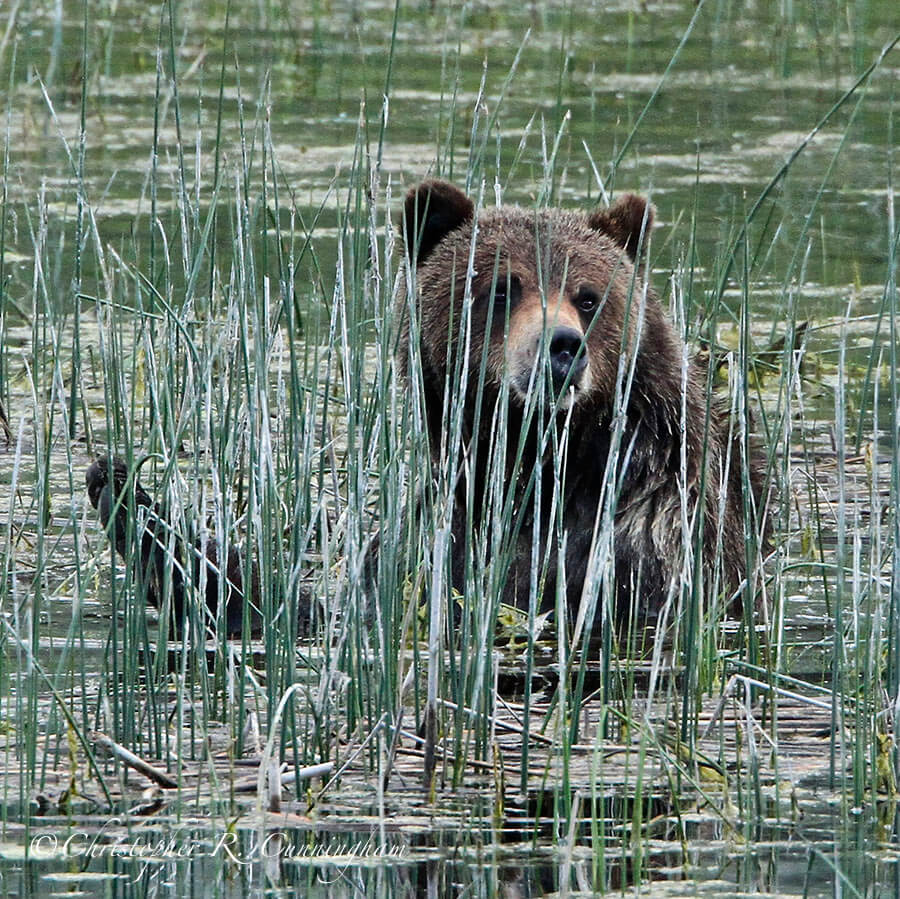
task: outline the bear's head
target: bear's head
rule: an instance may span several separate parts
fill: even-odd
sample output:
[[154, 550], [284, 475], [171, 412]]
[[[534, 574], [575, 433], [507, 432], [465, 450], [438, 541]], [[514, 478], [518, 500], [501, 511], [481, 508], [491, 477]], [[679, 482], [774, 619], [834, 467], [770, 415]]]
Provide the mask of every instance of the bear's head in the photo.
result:
[[[438, 388], [455, 365], [457, 347], [468, 346], [470, 384], [483, 380], [484, 389], [496, 394], [506, 380], [512, 405], [523, 405], [536, 386], [550, 386], [560, 409], [612, 405], [621, 358], [637, 349], [635, 338], [644, 291], [639, 262], [653, 219], [653, 208], [642, 198], [628, 193], [608, 209], [588, 213], [555, 209], [536, 210], [507, 206], [485, 209], [476, 217], [473, 201], [453, 184], [432, 179], [411, 190], [404, 201], [403, 236], [408, 262], [415, 275], [420, 357], [426, 379]], [[409, 368], [404, 332], [400, 350], [401, 368]]]

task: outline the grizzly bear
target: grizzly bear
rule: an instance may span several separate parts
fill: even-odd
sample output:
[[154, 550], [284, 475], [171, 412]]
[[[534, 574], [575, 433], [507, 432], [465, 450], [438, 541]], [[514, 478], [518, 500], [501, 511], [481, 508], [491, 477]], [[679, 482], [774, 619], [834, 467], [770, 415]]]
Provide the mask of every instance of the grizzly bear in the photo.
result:
[[[175, 531], [164, 506], [154, 502], [121, 458], [101, 457], [92, 463], [86, 473], [86, 485], [90, 502], [98, 510], [101, 522], [118, 554], [125, 560], [131, 555], [135, 566], [137, 583], [151, 605], [160, 608], [165, 597], [164, 589], [168, 586], [172, 601], [171, 620], [173, 637], [180, 635], [185, 615], [185, 601], [190, 594], [185, 564], [191, 564], [192, 584], [200, 585], [201, 562], [205, 563], [205, 600], [211, 621], [216, 619], [220, 593], [219, 580], [218, 550], [214, 539], [207, 540], [205, 556], [200, 540], [190, 541], [191, 551], [186, 553], [185, 543]], [[225, 594], [226, 604], [225, 625], [228, 636], [239, 636], [243, 630], [245, 615], [242, 556], [236, 547], [230, 546], [227, 553]], [[251, 603], [247, 611], [252, 633], [260, 630], [258, 570], [255, 561], [252, 566]], [[146, 509], [129, 528], [129, 514], [136, 515], [140, 507]], [[134, 535], [134, 550], [129, 555], [128, 532]], [[201, 627], [207, 623], [205, 613], [201, 613]]]
[[653, 221], [653, 209], [643, 198], [629, 193], [605, 210], [585, 212], [503, 206], [476, 211], [471, 198], [450, 183], [431, 179], [408, 192], [401, 226], [407, 261], [406, 289], [399, 290], [394, 313], [399, 323], [397, 360], [401, 374], [421, 387], [435, 483], [453, 484], [449, 574], [453, 587], [464, 594], [490, 557], [505, 573], [500, 599], [516, 606], [554, 608], [558, 590], [563, 590], [570, 610], [610, 589], [612, 615], [620, 625], [631, 611], [652, 620], [668, 599], [700, 586], [738, 606], [746, 579], [749, 550], [746, 529], [764, 512], [760, 458], [720, 400], [710, 396], [706, 369], [691, 358], [643, 276], [643, 253]]

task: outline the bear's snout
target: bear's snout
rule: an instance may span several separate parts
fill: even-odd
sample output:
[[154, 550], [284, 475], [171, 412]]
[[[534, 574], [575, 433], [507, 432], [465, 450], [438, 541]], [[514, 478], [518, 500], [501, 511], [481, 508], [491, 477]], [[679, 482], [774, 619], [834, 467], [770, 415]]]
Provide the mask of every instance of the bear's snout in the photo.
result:
[[561, 403], [560, 408], [566, 408], [589, 390], [592, 382], [588, 349], [583, 332], [576, 327], [561, 324], [545, 329], [538, 321], [530, 321], [530, 334], [518, 334], [519, 339], [509, 342], [507, 349], [507, 372], [514, 395], [519, 401], [524, 400], [535, 384], [540, 383], [549, 375], [545, 383], [550, 387]]
[[548, 347], [550, 370], [554, 390], [559, 391], [568, 381], [568, 386], [578, 387], [579, 381], [587, 366], [587, 354], [582, 350], [583, 342], [583, 335], [571, 327], [556, 327], [551, 334]]

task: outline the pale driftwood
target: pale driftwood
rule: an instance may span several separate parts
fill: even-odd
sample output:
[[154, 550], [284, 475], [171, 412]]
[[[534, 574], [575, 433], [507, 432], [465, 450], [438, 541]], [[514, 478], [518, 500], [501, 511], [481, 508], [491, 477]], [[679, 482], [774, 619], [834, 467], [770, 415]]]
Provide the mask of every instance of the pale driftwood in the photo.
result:
[[[281, 772], [277, 782], [283, 787], [289, 785], [298, 780], [306, 780], [314, 777], [327, 775], [332, 772], [334, 765], [333, 761], [305, 767], [298, 770], [288, 769]], [[254, 774], [253, 778], [244, 778], [235, 782], [233, 788], [233, 793], [255, 793], [258, 788], [258, 776]], [[267, 781], [273, 782], [275, 778], [267, 777]]]
[[90, 732], [89, 738], [95, 749], [102, 751], [109, 755], [119, 759], [125, 764], [166, 789], [176, 789], [179, 783], [166, 772], [153, 766], [113, 740], [103, 732]]

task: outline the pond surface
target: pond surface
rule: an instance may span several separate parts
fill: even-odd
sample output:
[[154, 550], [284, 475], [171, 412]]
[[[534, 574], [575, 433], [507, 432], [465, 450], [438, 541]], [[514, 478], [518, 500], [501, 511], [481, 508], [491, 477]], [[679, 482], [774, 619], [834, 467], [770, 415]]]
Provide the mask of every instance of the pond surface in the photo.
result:
[[[0, 431], [1, 616], [0, 735], [6, 775], [0, 796], [0, 895], [291, 895], [536, 895], [618, 889], [656, 895], [900, 896], [893, 733], [898, 700], [898, 420], [890, 340], [896, 314], [893, 117], [900, 49], [889, 51], [868, 80], [833, 110], [900, 28], [895, 0], [801, 5], [766, 3], [277, 3], [8, 2], [0, 10], [0, 73], [7, 88], [0, 256], [0, 397], [10, 440]], [[616, 700], [581, 703], [576, 736], [568, 739], [552, 639], [530, 675], [498, 646], [489, 729], [481, 712], [450, 709], [434, 794], [422, 789], [421, 662], [412, 642], [398, 651], [391, 689], [375, 698], [347, 682], [382, 676], [386, 655], [376, 642], [332, 658], [330, 635], [296, 652], [265, 634], [245, 650], [154, 653], [138, 638], [127, 578], [84, 499], [83, 475], [92, 456], [109, 448], [157, 453], [146, 478], [263, 546], [286, 546], [307, 567], [276, 576], [319, 584], [340, 567], [321, 532], [344, 528], [356, 501], [371, 512], [378, 477], [354, 489], [352, 397], [316, 374], [357, 364], [366, 390], [378, 384], [378, 351], [333, 360], [336, 298], [350, 283], [387, 296], [399, 263], [388, 253], [404, 190], [435, 174], [507, 202], [591, 206], [624, 189], [649, 194], [658, 212], [650, 259], [654, 287], [696, 340], [706, 305], [724, 294], [715, 336], [726, 349], [739, 345], [742, 302], [754, 342], [797, 370], [762, 385], [758, 399], [784, 484], [771, 618], [758, 621], [769, 670], [755, 670], [723, 649], [692, 705], [681, 705], [682, 657], [621, 662], [614, 689], [588, 664], [587, 687]], [[337, 774], [287, 784], [280, 811], [263, 813], [263, 794], [233, 784], [256, 777], [279, 696], [298, 683], [307, 691], [287, 715], [302, 748], [284, 738], [286, 770], [330, 760]], [[278, 483], [270, 532], [216, 477], [232, 431], [244, 435], [243, 479], [270, 461]], [[94, 729], [178, 775], [179, 790], [141, 794], [151, 785], [124, 765], [87, 761]], [[367, 293], [355, 323], [376, 344], [381, 324]], [[793, 356], [776, 342], [808, 321]], [[697, 731], [687, 750], [676, 737], [688, 718]], [[529, 756], [521, 750], [529, 714], [534, 742]], [[179, 484], [165, 464], [180, 459]]]
[[[659, 213], [655, 263], [665, 271], [690, 242], [692, 215], [700, 265], [712, 263], [714, 247], [743, 222], [743, 216], [783, 163], [892, 38], [897, 22], [891, 2], [885, 1], [782, 15], [770, 4], [705, 3], [699, 11], [683, 4], [571, 4], [411, 5], [395, 12], [390, 4], [327, 3], [295, 8], [260, 5], [237, 10], [214, 4], [182, 3], [171, 18], [169, 6], [90, 5], [87, 44], [82, 19], [49, 5], [16, 5], [2, 59], [9, 79], [6, 269], [13, 276], [8, 297], [28, 306], [34, 220], [26, 215], [44, 190], [51, 242], [72, 235], [83, 71], [86, 60], [84, 188], [103, 242], [117, 245], [146, 228], [150, 166], [161, 169], [154, 210], [165, 217], [177, 202], [175, 169], [183, 168], [200, 216], [211, 198], [213, 153], [218, 144], [227, 191], [245, 153], [262, 166], [258, 119], [270, 129], [275, 164], [296, 207], [310, 221], [325, 202], [315, 230], [324, 279], [333, 278], [334, 248], [327, 245], [340, 203], [333, 198], [353, 165], [360, 126], [397, 194], [429, 173], [485, 179], [491, 196], [497, 179], [507, 202], [528, 202], [544, 186], [546, 160], [558, 136], [550, 196], [566, 205], [593, 203], [603, 188], [651, 194]], [[766, 274], [796, 277], [789, 264], [800, 234], [807, 233], [811, 248], [803, 273], [814, 286], [882, 285], [889, 243], [887, 220], [893, 82], [897, 65], [894, 53], [812, 141], [773, 193], [768, 229], [754, 234], [773, 256]], [[761, 300], [753, 310], [777, 322], [780, 312]], [[835, 290], [829, 312], [843, 315], [845, 302]], [[385, 87], [389, 98], [383, 136], [380, 130]]]

